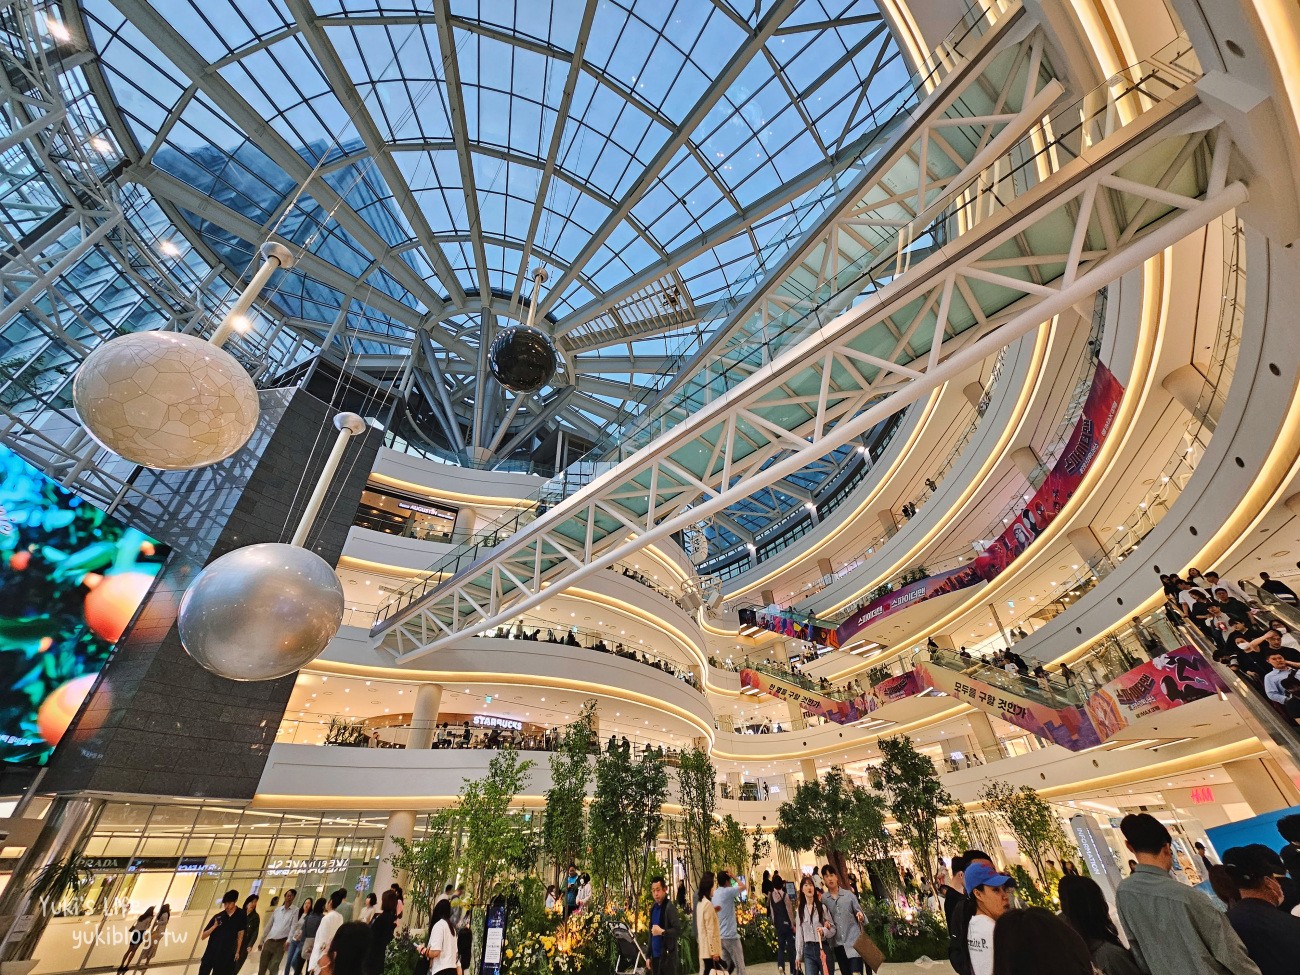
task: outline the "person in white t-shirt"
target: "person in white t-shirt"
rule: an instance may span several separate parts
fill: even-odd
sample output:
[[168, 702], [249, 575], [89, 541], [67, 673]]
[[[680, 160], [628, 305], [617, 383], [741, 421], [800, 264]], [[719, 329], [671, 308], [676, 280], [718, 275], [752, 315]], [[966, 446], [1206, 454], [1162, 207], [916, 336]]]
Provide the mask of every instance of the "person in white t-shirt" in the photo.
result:
[[315, 937], [307, 969], [311, 973], [319, 972], [321, 961], [331, 944], [334, 935], [344, 922], [342, 914], [339, 908], [346, 896], [346, 891], [341, 889], [333, 893], [330, 898]]
[[998, 872], [987, 863], [978, 861], [965, 868], [964, 881], [967, 894], [973, 901], [974, 912], [967, 927], [967, 944], [971, 965], [972, 975], [992, 975], [994, 970], [993, 941], [995, 922], [1010, 908], [1010, 892], [1016, 884], [1010, 876]]

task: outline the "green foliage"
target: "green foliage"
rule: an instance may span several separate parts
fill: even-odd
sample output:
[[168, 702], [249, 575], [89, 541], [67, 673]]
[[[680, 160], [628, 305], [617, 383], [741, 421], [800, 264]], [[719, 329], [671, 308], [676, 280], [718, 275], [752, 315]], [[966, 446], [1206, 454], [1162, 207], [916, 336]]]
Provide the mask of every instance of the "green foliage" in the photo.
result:
[[775, 929], [766, 911], [754, 907], [738, 913], [738, 931], [747, 965], [752, 965], [775, 961], [776, 956], [776, 934]]
[[682, 809], [681, 836], [688, 890], [693, 891], [697, 888], [700, 876], [713, 865], [713, 826], [716, 801], [716, 778], [714, 766], [707, 751], [698, 747], [681, 753], [678, 774], [678, 798]]
[[928, 884], [932, 886], [937, 857], [940, 850], [939, 818], [951, 813], [956, 803], [940, 782], [932, 761], [917, 751], [910, 739], [903, 735], [880, 740], [883, 759], [880, 767], [888, 799], [888, 807], [898, 825], [898, 837], [907, 844]]
[[834, 864], [843, 876], [846, 861], [849, 857], [874, 859], [888, 857], [889, 839], [884, 823], [884, 802], [880, 795], [858, 787], [839, 768], [832, 768], [821, 780], [801, 783], [792, 797], [778, 808], [778, 824], [773, 834], [778, 843], [794, 851], [810, 850]]
[[662, 806], [667, 794], [668, 778], [663, 759], [645, 754], [636, 760], [619, 750], [600, 757], [596, 763], [594, 796], [588, 813], [592, 869], [601, 878], [604, 896], [608, 899], [613, 887], [620, 899], [629, 894], [640, 896], [645, 892], [654, 849], [662, 824]]
[[92, 884], [94, 874], [81, 856], [75, 856], [53, 861], [39, 871], [28, 890], [31, 902], [40, 905], [41, 912], [47, 916], [59, 915], [66, 911], [70, 913], [81, 913], [83, 909], [80, 903]]
[[948, 935], [943, 916], [928, 911], [909, 909], [905, 912], [900, 911], [892, 901], [869, 898], [862, 902], [867, 921], [863, 928], [881, 950], [888, 962], [899, 963], [914, 962], [923, 956], [943, 960], [947, 955]]
[[1013, 834], [1021, 851], [1031, 862], [1039, 878], [1047, 879], [1046, 861], [1051, 853], [1073, 852], [1060, 821], [1049, 804], [1031, 787], [1023, 786], [1018, 789], [1003, 781], [993, 780], [980, 792], [980, 798], [1006, 829]]
[[405, 890], [406, 901], [420, 914], [427, 915], [446, 883], [452, 876], [452, 857], [457, 826], [457, 809], [447, 808], [430, 815], [426, 832], [421, 839], [411, 842], [397, 836], [393, 839], [399, 850], [388, 858], [395, 871], [408, 873], [408, 879]]
[[954, 854], [979, 846], [974, 837], [974, 826], [964, 806], [958, 803], [951, 811], [947, 826], [947, 834], [944, 838], [948, 851]]
[[881, 665], [870, 667], [866, 673], [864, 683], [872, 688], [893, 676], [887, 666]]
[[612, 940], [604, 914], [592, 911], [580, 913], [563, 922], [558, 913], [541, 910], [543, 892], [539, 882], [535, 887], [526, 883], [513, 887], [506, 896], [517, 903], [510, 916], [504, 939], [503, 971], [509, 975], [609, 975]]
[[756, 825], [749, 834], [750, 850], [750, 876], [758, 874], [761, 865], [766, 862], [771, 854], [771, 843], [761, 828]]
[[743, 875], [749, 860], [749, 853], [744, 830], [740, 823], [729, 813], [715, 825], [714, 831], [713, 848], [714, 860], [712, 865], [715, 870], [725, 869], [734, 875]]
[[594, 736], [596, 701], [589, 700], [583, 704], [575, 721], [567, 726], [556, 751], [549, 759], [553, 785], [547, 792], [542, 831], [543, 850], [554, 866], [555, 880], [559, 882], [561, 872], [578, 860], [584, 850], [586, 829], [585, 806], [587, 788], [592, 774], [591, 743]]
[[382, 975], [413, 975], [419, 959], [417, 944], [408, 932], [404, 931], [396, 935], [389, 943], [386, 950]]
[[1015, 893], [1025, 904], [1055, 910], [1057, 905], [1053, 897], [1043, 890], [1022, 865], [1017, 864], [1011, 868], [1010, 873], [1016, 883]]
[[337, 718], [332, 718], [324, 738], [324, 744], [348, 747], [366, 747], [369, 743], [369, 737], [361, 720], [354, 721]]
[[469, 881], [473, 904], [485, 904], [511, 870], [527, 870], [535, 862], [537, 851], [536, 836], [522, 814], [510, 808], [515, 796], [527, 786], [533, 761], [522, 761], [514, 749], [498, 751], [489, 764], [488, 773], [481, 779], [467, 782], [462, 788], [456, 816], [466, 835], [462, 864]]

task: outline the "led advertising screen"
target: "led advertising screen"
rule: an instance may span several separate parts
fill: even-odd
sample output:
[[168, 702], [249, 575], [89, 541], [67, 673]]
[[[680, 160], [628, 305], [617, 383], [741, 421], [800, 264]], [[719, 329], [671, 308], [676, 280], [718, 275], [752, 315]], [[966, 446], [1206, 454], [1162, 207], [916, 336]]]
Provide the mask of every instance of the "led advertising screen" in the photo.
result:
[[0, 445], [0, 762], [44, 765], [70, 723], [157, 574], [166, 555], [166, 547], [112, 517], [49, 479], [8, 449]]

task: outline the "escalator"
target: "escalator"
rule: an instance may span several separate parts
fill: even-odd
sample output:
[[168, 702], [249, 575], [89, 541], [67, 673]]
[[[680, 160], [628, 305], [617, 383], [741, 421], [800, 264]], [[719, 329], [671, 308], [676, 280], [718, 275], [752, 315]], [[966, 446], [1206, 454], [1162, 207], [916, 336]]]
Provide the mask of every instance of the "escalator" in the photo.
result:
[[796, 703], [806, 715], [814, 715], [842, 725], [852, 725], [867, 719], [887, 704], [917, 695], [927, 689], [919, 685], [914, 672], [910, 671], [865, 688], [859, 693], [822, 689], [817, 682], [785, 671], [761, 666], [743, 669], [739, 674], [743, 692], [752, 691]]
[[1226, 686], [1200, 650], [1190, 645], [1175, 648], [1129, 669], [1108, 681], [1085, 688], [1080, 681], [1067, 686], [1051, 681], [1022, 676], [945, 651], [931, 651], [929, 661], [916, 663], [912, 672], [919, 688], [932, 688], [1072, 751], [1080, 751], [1102, 744], [1141, 718], [1226, 692]]

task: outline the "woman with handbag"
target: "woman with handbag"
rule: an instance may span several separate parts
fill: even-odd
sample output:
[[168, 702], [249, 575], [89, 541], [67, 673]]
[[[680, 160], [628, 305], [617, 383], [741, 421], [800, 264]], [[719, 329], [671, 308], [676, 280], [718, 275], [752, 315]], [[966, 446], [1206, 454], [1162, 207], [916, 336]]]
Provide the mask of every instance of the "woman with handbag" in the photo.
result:
[[719, 920], [712, 903], [712, 897], [715, 886], [715, 877], [713, 872], [707, 871], [701, 876], [697, 896], [696, 919], [697, 936], [702, 975], [707, 975], [714, 970], [723, 971], [722, 954], [722, 945]]
[[429, 933], [426, 943], [420, 950], [421, 954], [429, 966], [424, 970], [434, 975], [445, 973], [460, 973], [460, 968], [457, 947], [457, 935], [451, 924], [451, 902], [445, 899], [438, 902], [433, 908]]
[[811, 875], [805, 875], [801, 881], [796, 912], [796, 943], [798, 947], [795, 963], [805, 975], [829, 975], [823, 941], [834, 936], [835, 930], [832, 920], [825, 910]]

